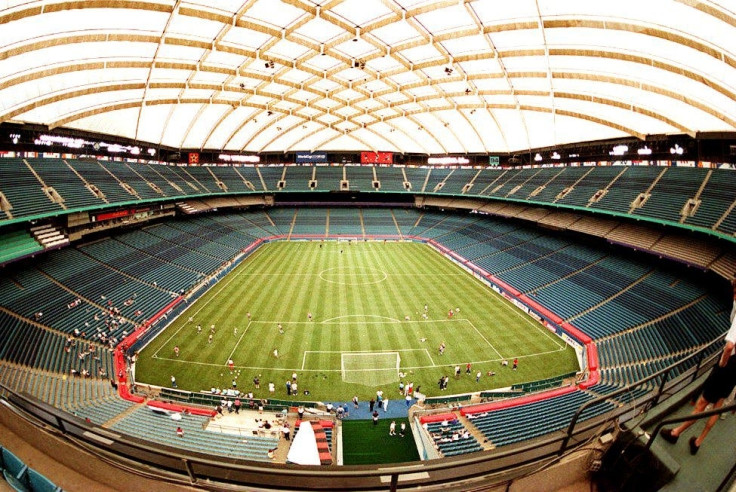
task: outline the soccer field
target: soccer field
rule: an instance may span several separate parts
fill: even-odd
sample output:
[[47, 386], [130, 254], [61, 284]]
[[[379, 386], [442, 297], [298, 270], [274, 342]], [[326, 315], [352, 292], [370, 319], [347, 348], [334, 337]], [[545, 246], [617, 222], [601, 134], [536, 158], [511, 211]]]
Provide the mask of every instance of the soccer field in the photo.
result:
[[[195, 391], [232, 387], [233, 379], [241, 391], [253, 391], [257, 398], [286, 398], [285, 382], [297, 372], [300, 395], [291, 399], [327, 401], [348, 400], [354, 395], [368, 400], [380, 387], [389, 398], [398, 397], [399, 372], [406, 375], [401, 379], [430, 396], [461, 393], [506, 387], [514, 383], [538, 380], [578, 370], [575, 351], [491, 289], [427, 245], [417, 243], [329, 242], [278, 242], [265, 244], [197, 301], [139, 354], [136, 366], [136, 381], [170, 387], [170, 377], [174, 374], [179, 388]], [[451, 376], [447, 391], [440, 391], [437, 382], [444, 375]], [[515, 371], [500, 362], [519, 358], [519, 367]], [[462, 377], [454, 378], [454, 366], [461, 365]], [[276, 393], [268, 393], [268, 382], [275, 383]], [[254, 387], [253, 378], [260, 375], [260, 390]], [[471, 375], [465, 375], [466, 363], [472, 363]], [[227, 366], [228, 358], [235, 362], [232, 373]], [[443, 355], [437, 350], [443, 342], [446, 348]], [[450, 318], [447, 311], [460, 309]], [[216, 326], [210, 343], [211, 324]], [[477, 371], [483, 376], [476, 382]]]

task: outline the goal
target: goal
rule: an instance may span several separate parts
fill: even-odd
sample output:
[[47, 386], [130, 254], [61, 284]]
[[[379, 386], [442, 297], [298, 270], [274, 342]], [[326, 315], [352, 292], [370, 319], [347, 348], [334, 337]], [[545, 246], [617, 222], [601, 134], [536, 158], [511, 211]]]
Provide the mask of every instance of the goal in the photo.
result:
[[349, 243], [353, 242], [353, 243], [358, 241], [358, 238], [356, 237], [338, 237], [337, 240], [338, 243]]
[[342, 380], [347, 383], [360, 384], [368, 386], [378, 386], [397, 382], [399, 380], [400, 364], [401, 359], [398, 352], [343, 352], [341, 355], [341, 364]]

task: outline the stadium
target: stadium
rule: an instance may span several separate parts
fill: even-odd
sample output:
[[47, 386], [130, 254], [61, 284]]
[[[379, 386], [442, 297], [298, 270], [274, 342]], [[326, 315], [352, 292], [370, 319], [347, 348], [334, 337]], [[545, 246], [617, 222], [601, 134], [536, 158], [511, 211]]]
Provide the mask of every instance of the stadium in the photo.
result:
[[[736, 12], [729, 2], [676, 0], [630, 2], [444, 0], [51, 1], [4, 2], [0, 10], [0, 463], [0, 490], [734, 490], [733, 401], [707, 410], [675, 446], [659, 432], [686, 421], [704, 382], [721, 357], [732, 314], [736, 268]], [[700, 448], [692, 443], [712, 414], [716, 425]]]

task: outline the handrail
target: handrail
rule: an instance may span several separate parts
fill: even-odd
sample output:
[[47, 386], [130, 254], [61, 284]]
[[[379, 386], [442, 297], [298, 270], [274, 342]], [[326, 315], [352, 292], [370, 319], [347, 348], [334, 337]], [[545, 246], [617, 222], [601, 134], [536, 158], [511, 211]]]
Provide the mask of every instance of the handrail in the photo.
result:
[[[697, 376], [698, 372], [702, 365], [705, 356], [705, 352], [716, 344], [723, 344], [721, 338], [711, 341], [711, 342], [695, 352], [675, 363], [643, 379], [634, 384], [626, 386], [613, 392], [588, 401], [582, 404], [573, 416], [566, 432], [566, 436], [562, 443], [559, 454], [564, 454], [580, 416], [583, 412], [587, 408], [618, 396], [622, 394], [628, 393], [648, 382], [662, 376], [662, 382], [654, 396], [653, 402], [652, 406], [657, 404], [661, 395], [664, 391], [665, 384], [671, 371], [693, 359], [697, 358], [697, 362], [693, 376], [693, 381]], [[715, 358], [715, 354], [711, 358], [711, 363]]]
[[679, 423], [692, 420], [698, 420], [710, 417], [714, 415], [719, 415], [728, 411], [736, 411], [736, 403], [732, 403], [731, 405], [722, 406], [722, 407], [680, 417], [674, 417], [660, 421], [655, 427], [645, 447], [646, 451], [650, 449], [654, 441], [659, 434], [660, 429], [666, 425], [671, 424]]

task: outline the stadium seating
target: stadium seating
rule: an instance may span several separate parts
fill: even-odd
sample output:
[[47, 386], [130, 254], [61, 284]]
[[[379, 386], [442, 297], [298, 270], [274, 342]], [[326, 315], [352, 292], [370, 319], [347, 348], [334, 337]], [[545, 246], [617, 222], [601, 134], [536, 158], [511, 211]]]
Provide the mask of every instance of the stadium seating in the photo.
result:
[[362, 238], [364, 234], [358, 209], [353, 208], [349, 209], [334, 208], [329, 211], [329, 217], [328, 234], [333, 235]]
[[438, 450], [446, 457], [475, 452], [480, 451], [483, 449], [474, 436], [467, 433], [467, 437], [463, 437], [466, 428], [460, 420], [456, 418], [454, 419], [449, 419], [445, 422], [429, 422], [424, 425], [427, 432]]
[[[627, 257], [610, 248], [585, 245], [530, 226], [478, 214], [455, 214], [409, 208], [277, 208], [203, 215], [153, 225], [45, 255], [36, 266], [7, 270], [0, 281], [0, 332], [4, 340], [0, 348], [0, 381], [12, 388], [24, 391], [100, 424], [111, 422], [113, 429], [181, 448], [265, 461], [274, 443], [235, 446], [228, 436], [202, 431], [203, 419], [186, 417], [184, 438], [177, 437], [169, 417], [157, 415], [146, 408], [135, 409], [112, 396], [109, 384], [101, 378], [71, 378], [70, 369], [112, 374], [112, 356], [107, 350], [97, 349], [98, 360], [87, 354], [91, 342], [98, 346], [102, 330], [116, 340], [170, 303], [173, 295], [186, 291], [259, 239], [275, 235], [350, 236], [400, 234], [434, 240], [476, 264], [570, 322], [595, 341], [600, 353], [601, 385], [554, 399], [496, 411], [487, 419], [478, 417], [475, 424], [496, 447], [554, 432], [565, 426], [579, 405], [597, 396], [637, 382], [720, 336], [728, 314], [724, 302], [709, 289], [677, 271]], [[605, 205], [628, 214], [627, 199], [649, 189], [660, 178], [652, 193], [669, 212], [650, 215], [666, 220], [680, 220], [672, 214], [674, 195], [667, 197], [661, 186], [666, 183], [694, 197], [707, 175], [676, 168], [667, 169], [601, 168], [510, 170], [428, 170], [423, 168], [319, 167], [286, 170], [287, 190], [314, 169], [322, 191], [336, 190], [344, 172], [352, 188], [367, 185], [375, 169], [382, 191], [403, 189], [404, 172], [414, 191], [442, 186], [438, 194], [458, 194], [472, 180], [471, 194], [538, 200], [591, 208]], [[79, 161], [70, 166], [106, 195], [104, 200], [133, 201], [162, 196], [149, 182], [168, 194], [222, 194], [218, 181], [242, 193], [246, 180], [262, 191], [264, 182], [271, 192], [284, 175], [284, 167], [180, 169], [164, 166]], [[700, 196], [718, 203], [692, 216], [693, 221], [713, 228], [729, 208], [728, 197], [715, 192], [721, 173], [713, 171]], [[39, 176], [70, 183], [79, 182], [82, 189], [75, 206], [84, 207], [98, 201], [66, 163], [53, 159]], [[17, 166], [23, 188], [39, 190], [43, 208], [27, 207], [23, 213], [62, 208], [50, 201], [24, 162], [3, 159], [0, 167]], [[469, 446], [456, 448], [454, 442], [437, 445], [445, 456], [481, 449], [474, 438]], [[119, 307], [125, 321], [111, 331], [104, 323], [104, 311]], [[67, 353], [67, 337], [81, 327], [84, 332]], [[586, 419], [613, 407], [608, 403], [584, 414]], [[642, 388], [617, 399], [624, 402], [642, 395]], [[599, 189], [609, 190], [597, 203], [588, 202]], [[652, 212], [646, 206], [633, 212], [638, 216]], [[59, 188], [72, 198], [75, 188]], [[528, 386], [522, 391], [538, 391], [541, 386]], [[629, 173], [636, 180], [622, 182]], [[730, 227], [725, 219], [718, 227]]]
[[0, 264], [19, 258], [30, 255], [36, 252], [43, 250], [43, 248], [29, 233], [24, 230], [4, 233], [0, 233]]
[[[196, 452], [257, 461], [272, 461], [268, 456], [268, 451], [277, 447], [279, 443], [279, 437], [264, 437], [256, 435], [248, 436], [245, 440], [242, 436], [222, 433], [217, 433], [205, 430], [208, 417], [181, 414], [181, 420], [173, 420], [170, 415], [153, 411], [149, 407], [141, 406], [111, 425], [111, 429], [136, 437], [166, 445]], [[183, 430], [183, 436], [179, 437], [176, 432], [178, 426]]]
[[[470, 413], [468, 417], [478, 430], [483, 433], [492, 444], [498, 447], [536, 438], [565, 428], [570, 422], [572, 416], [583, 403], [591, 400], [595, 397], [587, 392], [576, 391], [550, 399], [546, 399], [523, 405], [500, 409], [492, 412], [481, 412], [477, 414], [472, 413], [472, 407], [468, 408]], [[582, 420], [601, 414], [613, 408], [613, 404], [608, 403], [587, 408], [581, 416]]]
[[8, 484], [14, 490], [21, 492], [62, 492], [61, 488], [57, 486], [47, 478], [33, 469], [28, 467], [25, 463], [7, 449], [0, 446], [0, 471]]
[[12, 208], [9, 211], [10, 215], [6, 215], [7, 218], [17, 218], [49, 213], [55, 213], [63, 210], [59, 204], [53, 202], [42, 190], [41, 184], [22, 159], [0, 159], [0, 189]]

